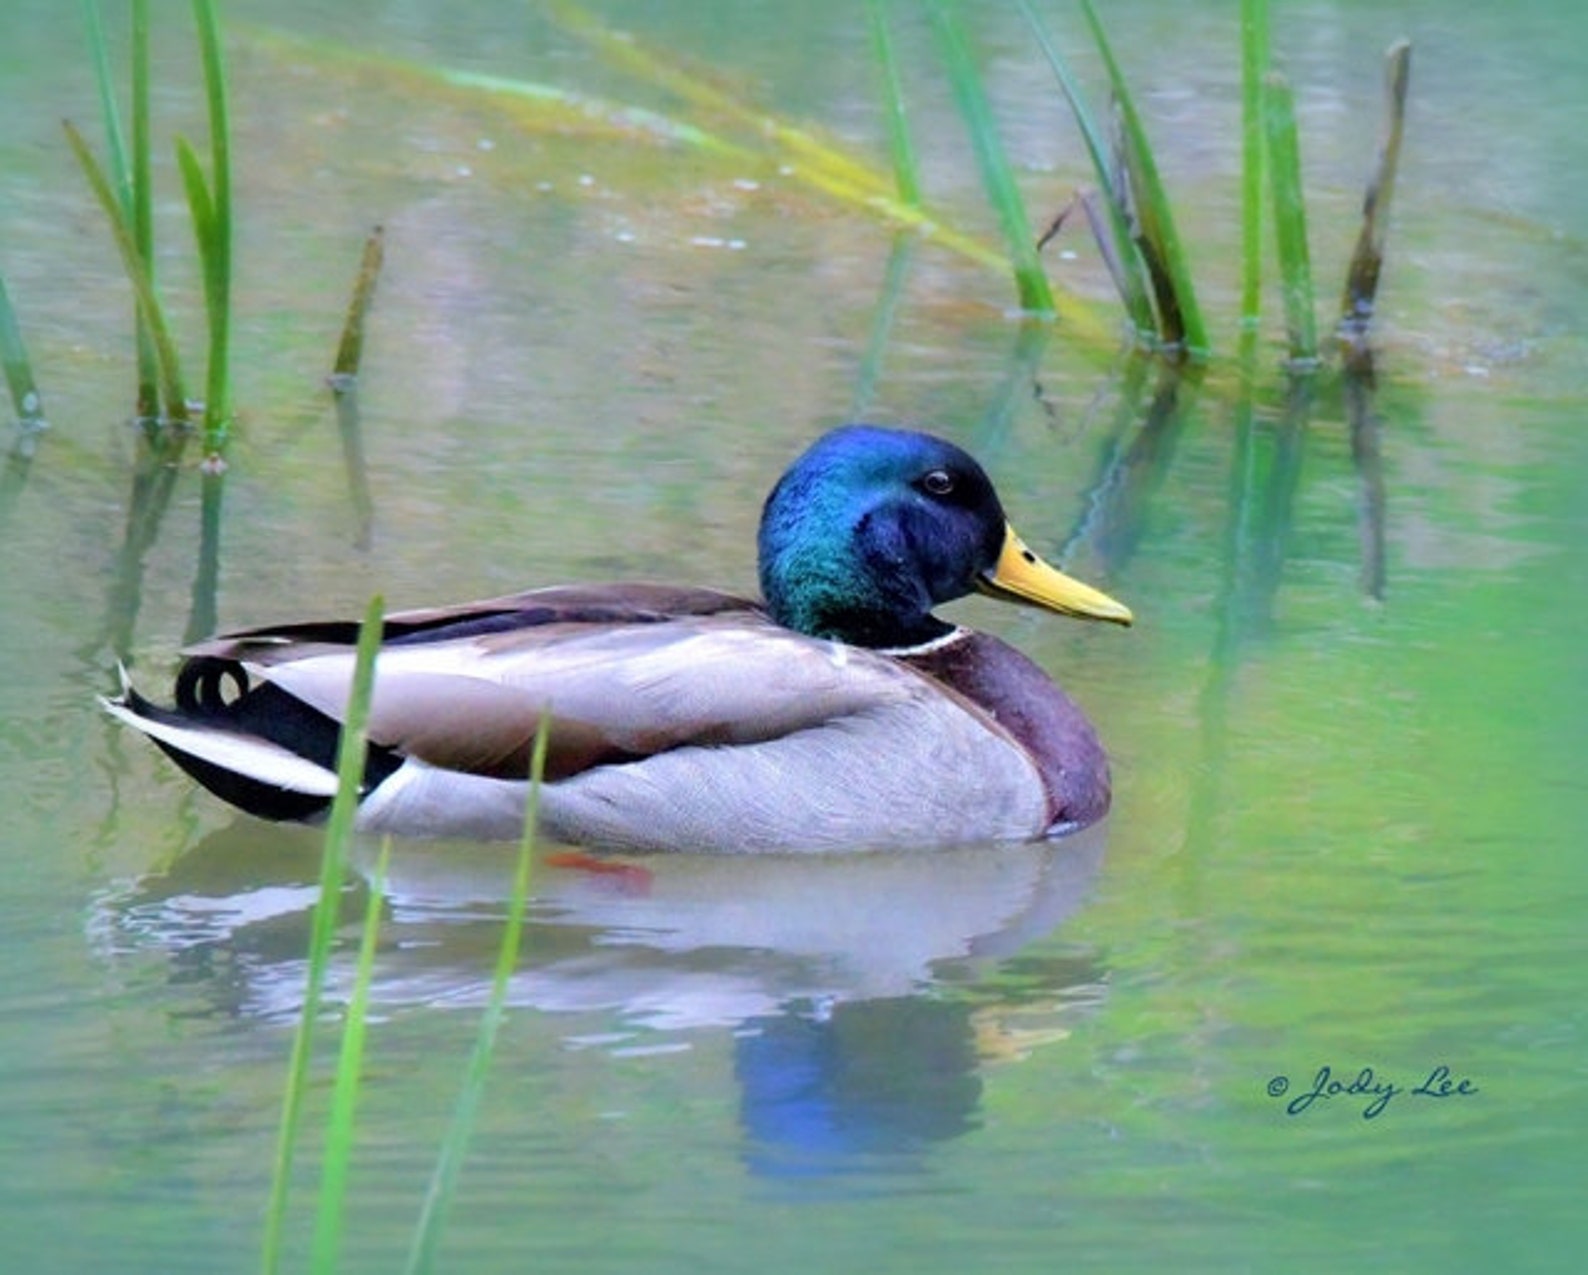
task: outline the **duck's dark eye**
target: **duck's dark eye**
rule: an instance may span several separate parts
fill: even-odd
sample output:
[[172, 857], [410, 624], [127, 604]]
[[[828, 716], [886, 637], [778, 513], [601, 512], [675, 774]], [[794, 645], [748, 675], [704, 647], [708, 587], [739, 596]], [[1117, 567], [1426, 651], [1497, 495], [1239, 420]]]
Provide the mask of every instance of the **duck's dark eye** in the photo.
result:
[[949, 472], [941, 469], [935, 469], [926, 473], [921, 480], [921, 486], [928, 493], [935, 496], [945, 496], [951, 493], [955, 487], [955, 480]]

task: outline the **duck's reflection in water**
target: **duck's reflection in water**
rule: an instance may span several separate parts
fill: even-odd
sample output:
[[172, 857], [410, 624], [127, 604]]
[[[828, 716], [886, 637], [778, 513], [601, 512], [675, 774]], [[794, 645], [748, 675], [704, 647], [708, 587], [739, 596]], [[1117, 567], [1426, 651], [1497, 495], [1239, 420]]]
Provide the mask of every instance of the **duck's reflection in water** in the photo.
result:
[[[690, 1045], [695, 1032], [730, 1031], [746, 1162], [756, 1173], [814, 1179], [878, 1163], [898, 1170], [934, 1142], [958, 1136], [977, 1123], [983, 1065], [1063, 1034], [1066, 1021], [1096, 1002], [1103, 979], [1095, 956], [1069, 947], [1019, 955], [1081, 905], [1101, 863], [1105, 831], [1102, 825], [1067, 839], [1028, 845], [842, 855], [592, 857], [550, 849], [536, 866], [530, 928], [509, 991], [509, 1003], [571, 1018], [566, 1044], [628, 1053]], [[104, 897], [94, 931], [111, 955], [168, 951], [173, 980], [200, 994], [211, 1013], [289, 1021], [300, 1006], [318, 840], [246, 823], [212, 835], [169, 869]], [[371, 1001], [379, 1013], [484, 1005], [510, 888], [513, 851], [501, 846], [407, 842], [393, 847]], [[328, 998], [344, 996], [352, 975], [351, 937], [330, 975]], [[377, 847], [359, 845], [354, 867], [370, 872]]]

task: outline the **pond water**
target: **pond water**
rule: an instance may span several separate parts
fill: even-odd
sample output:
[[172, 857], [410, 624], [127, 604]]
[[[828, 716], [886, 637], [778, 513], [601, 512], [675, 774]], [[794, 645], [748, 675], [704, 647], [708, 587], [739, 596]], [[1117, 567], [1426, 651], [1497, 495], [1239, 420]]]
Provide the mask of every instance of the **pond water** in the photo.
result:
[[[1414, 39], [1413, 106], [1379, 318], [1376, 387], [1284, 381], [1272, 297], [1252, 395], [1234, 372], [1239, 166], [1236, 7], [1119, 0], [1105, 15], [1161, 153], [1222, 359], [1186, 382], [1064, 327], [1021, 329], [1005, 279], [930, 241], [915, 244], [880, 361], [868, 359], [893, 241], [881, 220], [782, 173], [764, 136], [671, 94], [526, 5], [236, 2], [226, 7], [238, 176], [237, 408], [215, 608], [222, 625], [454, 600], [566, 580], [646, 577], [751, 589], [755, 517], [770, 481], [811, 436], [853, 414], [929, 424], [980, 454], [1028, 542], [1132, 604], [1140, 623], [1124, 633], [968, 602], [955, 613], [1016, 642], [1066, 682], [1098, 723], [1115, 761], [1116, 809], [1105, 827], [1049, 846], [744, 864], [683, 856], [597, 872], [542, 866], [525, 951], [442, 1251], [445, 1270], [622, 1270], [1575, 1270], [1584, 1234], [1584, 728], [1588, 715], [1588, 433], [1582, 425], [1588, 184], [1579, 115], [1588, 30], [1579, 5], [1316, 1], [1274, 6], [1275, 54], [1297, 82], [1320, 290], [1338, 286], [1378, 128], [1382, 49]], [[0, 949], [0, 1262], [7, 1270], [230, 1271], [255, 1268], [317, 867], [319, 834], [236, 817], [95, 709], [121, 657], [150, 688], [164, 685], [190, 622], [200, 550], [199, 482], [190, 452], [153, 539], [127, 526], [138, 451], [130, 416], [130, 303], [111, 241], [57, 132], [61, 116], [94, 121], [95, 92], [76, 22], [40, 0], [12, 0], [0, 22], [0, 265], [32, 351], [52, 428], [0, 477], [0, 785], [7, 807]], [[346, 1224], [345, 1270], [392, 1270], [401, 1262], [475, 1034], [506, 909], [508, 849], [406, 843], [395, 847]], [[600, 16], [735, 96], [823, 129], [885, 171], [886, 131], [858, 5], [604, 4]], [[1030, 204], [1055, 211], [1089, 178], [1072, 127], [1013, 10], [966, 6]], [[194, 368], [201, 315], [168, 134], [203, 136], [202, 98], [185, 6], [155, 6], [160, 270]], [[896, 5], [897, 39], [930, 198], [948, 223], [991, 240], [996, 231], [921, 12]], [[334, 411], [323, 387], [364, 233], [379, 221], [388, 242], [359, 390], [371, 519], [351, 501]], [[440, 83], [412, 66], [523, 78], [710, 125], [751, 155], [651, 143], [628, 116], [564, 117]], [[314, 1087], [288, 1266], [306, 1255], [326, 1084]], [[1079, 235], [1048, 266], [1113, 325], [1103, 273]], [[1322, 1070], [1400, 1089], [1304, 1101]], [[1061, 6], [1051, 23], [1095, 87], [1083, 26]], [[333, 1010], [348, 987], [351, 942], [332, 971]], [[372, 848], [362, 845], [349, 900], [362, 901]]]

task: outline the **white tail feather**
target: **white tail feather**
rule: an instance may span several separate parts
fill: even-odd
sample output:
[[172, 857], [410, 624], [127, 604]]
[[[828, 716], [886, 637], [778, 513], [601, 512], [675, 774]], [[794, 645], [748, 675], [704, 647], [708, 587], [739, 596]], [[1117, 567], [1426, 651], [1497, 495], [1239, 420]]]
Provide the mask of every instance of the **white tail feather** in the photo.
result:
[[100, 697], [100, 703], [114, 718], [185, 754], [256, 781], [307, 795], [332, 798], [338, 789], [337, 774], [269, 741], [211, 727], [183, 726], [144, 717], [122, 701]]

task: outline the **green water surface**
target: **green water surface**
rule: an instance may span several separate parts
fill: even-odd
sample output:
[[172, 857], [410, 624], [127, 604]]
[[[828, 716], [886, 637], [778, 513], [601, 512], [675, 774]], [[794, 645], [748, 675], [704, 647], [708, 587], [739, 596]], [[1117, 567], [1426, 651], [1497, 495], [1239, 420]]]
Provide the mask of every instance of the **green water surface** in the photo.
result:
[[[1250, 394], [1237, 373], [1239, 98], [1236, 4], [1100, 4], [1159, 147], [1221, 358], [1186, 382], [1063, 329], [1021, 332], [1006, 279], [928, 241], [914, 247], [881, 363], [866, 364], [893, 241], [877, 215], [799, 184], [746, 129], [624, 69], [529, 5], [495, 2], [226, 6], [238, 169], [237, 438], [230, 457], [217, 609], [223, 625], [444, 601], [575, 579], [659, 578], [752, 590], [754, 525], [766, 487], [810, 437], [853, 414], [929, 424], [982, 456], [1026, 540], [1133, 605], [1139, 626], [1120, 633], [971, 601], [955, 614], [1017, 642], [1070, 687], [1098, 723], [1115, 763], [1116, 812], [1101, 830], [1051, 847], [749, 864], [680, 857], [601, 874], [549, 865], [442, 1253], [446, 1271], [1567, 1271], [1581, 1266], [1588, 1022], [1585, 1017], [1588, 436], [1583, 417], [1587, 27], [1575, 3], [1274, 3], [1274, 50], [1297, 84], [1321, 293], [1335, 295], [1378, 131], [1381, 51], [1401, 34], [1415, 41], [1412, 107], [1365, 418], [1336, 371], [1287, 387], [1272, 295]], [[164, 690], [194, 607], [200, 484], [189, 454], [154, 542], [127, 549], [134, 467], [129, 298], [111, 242], [58, 133], [63, 115], [99, 131], [75, 9], [13, 0], [0, 17], [0, 264], [31, 347], [51, 429], [0, 477], [0, 854], [0, 1267], [20, 1271], [228, 1272], [255, 1269], [320, 838], [234, 816], [95, 708], [121, 658], [148, 690]], [[396, 846], [346, 1222], [345, 1270], [399, 1268], [485, 1001], [511, 870], [504, 848], [414, 844]], [[886, 172], [886, 131], [860, 5], [604, 4], [598, 14], [734, 95], [818, 128]], [[1072, 126], [1011, 5], [964, 5], [1035, 220], [1091, 179]], [[186, 5], [154, 5], [161, 276], [198, 384], [201, 312], [168, 136], [203, 137], [202, 95]], [[922, 10], [897, 3], [895, 29], [929, 195], [954, 227], [997, 242]], [[364, 235], [378, 221], [388, 240], [360, 392], [373, 519], [363, 533], [323, 384]], [[683, 118], [746, 142], [757, 161], [649, 141], [606, 116], [574, 121], [437, 85], [410, 64], [517, 77]], [[1103, 270], [1079, 230], [1050, 250], [1049, 270], [1115, 323]], [[305, 1270], [325, 1084], [314, 1086], [288, 1263]], [[1076, 13], [1044, 8], [1087, 82], [1102, 89]], [[1397, 1089], [1304, 1101], [1322, 1070]], [[332, 975], [338, 1010], [350, 979], [351, 940]], [[113, 51], [125, 49], [124, 14], [106, 11]]]

